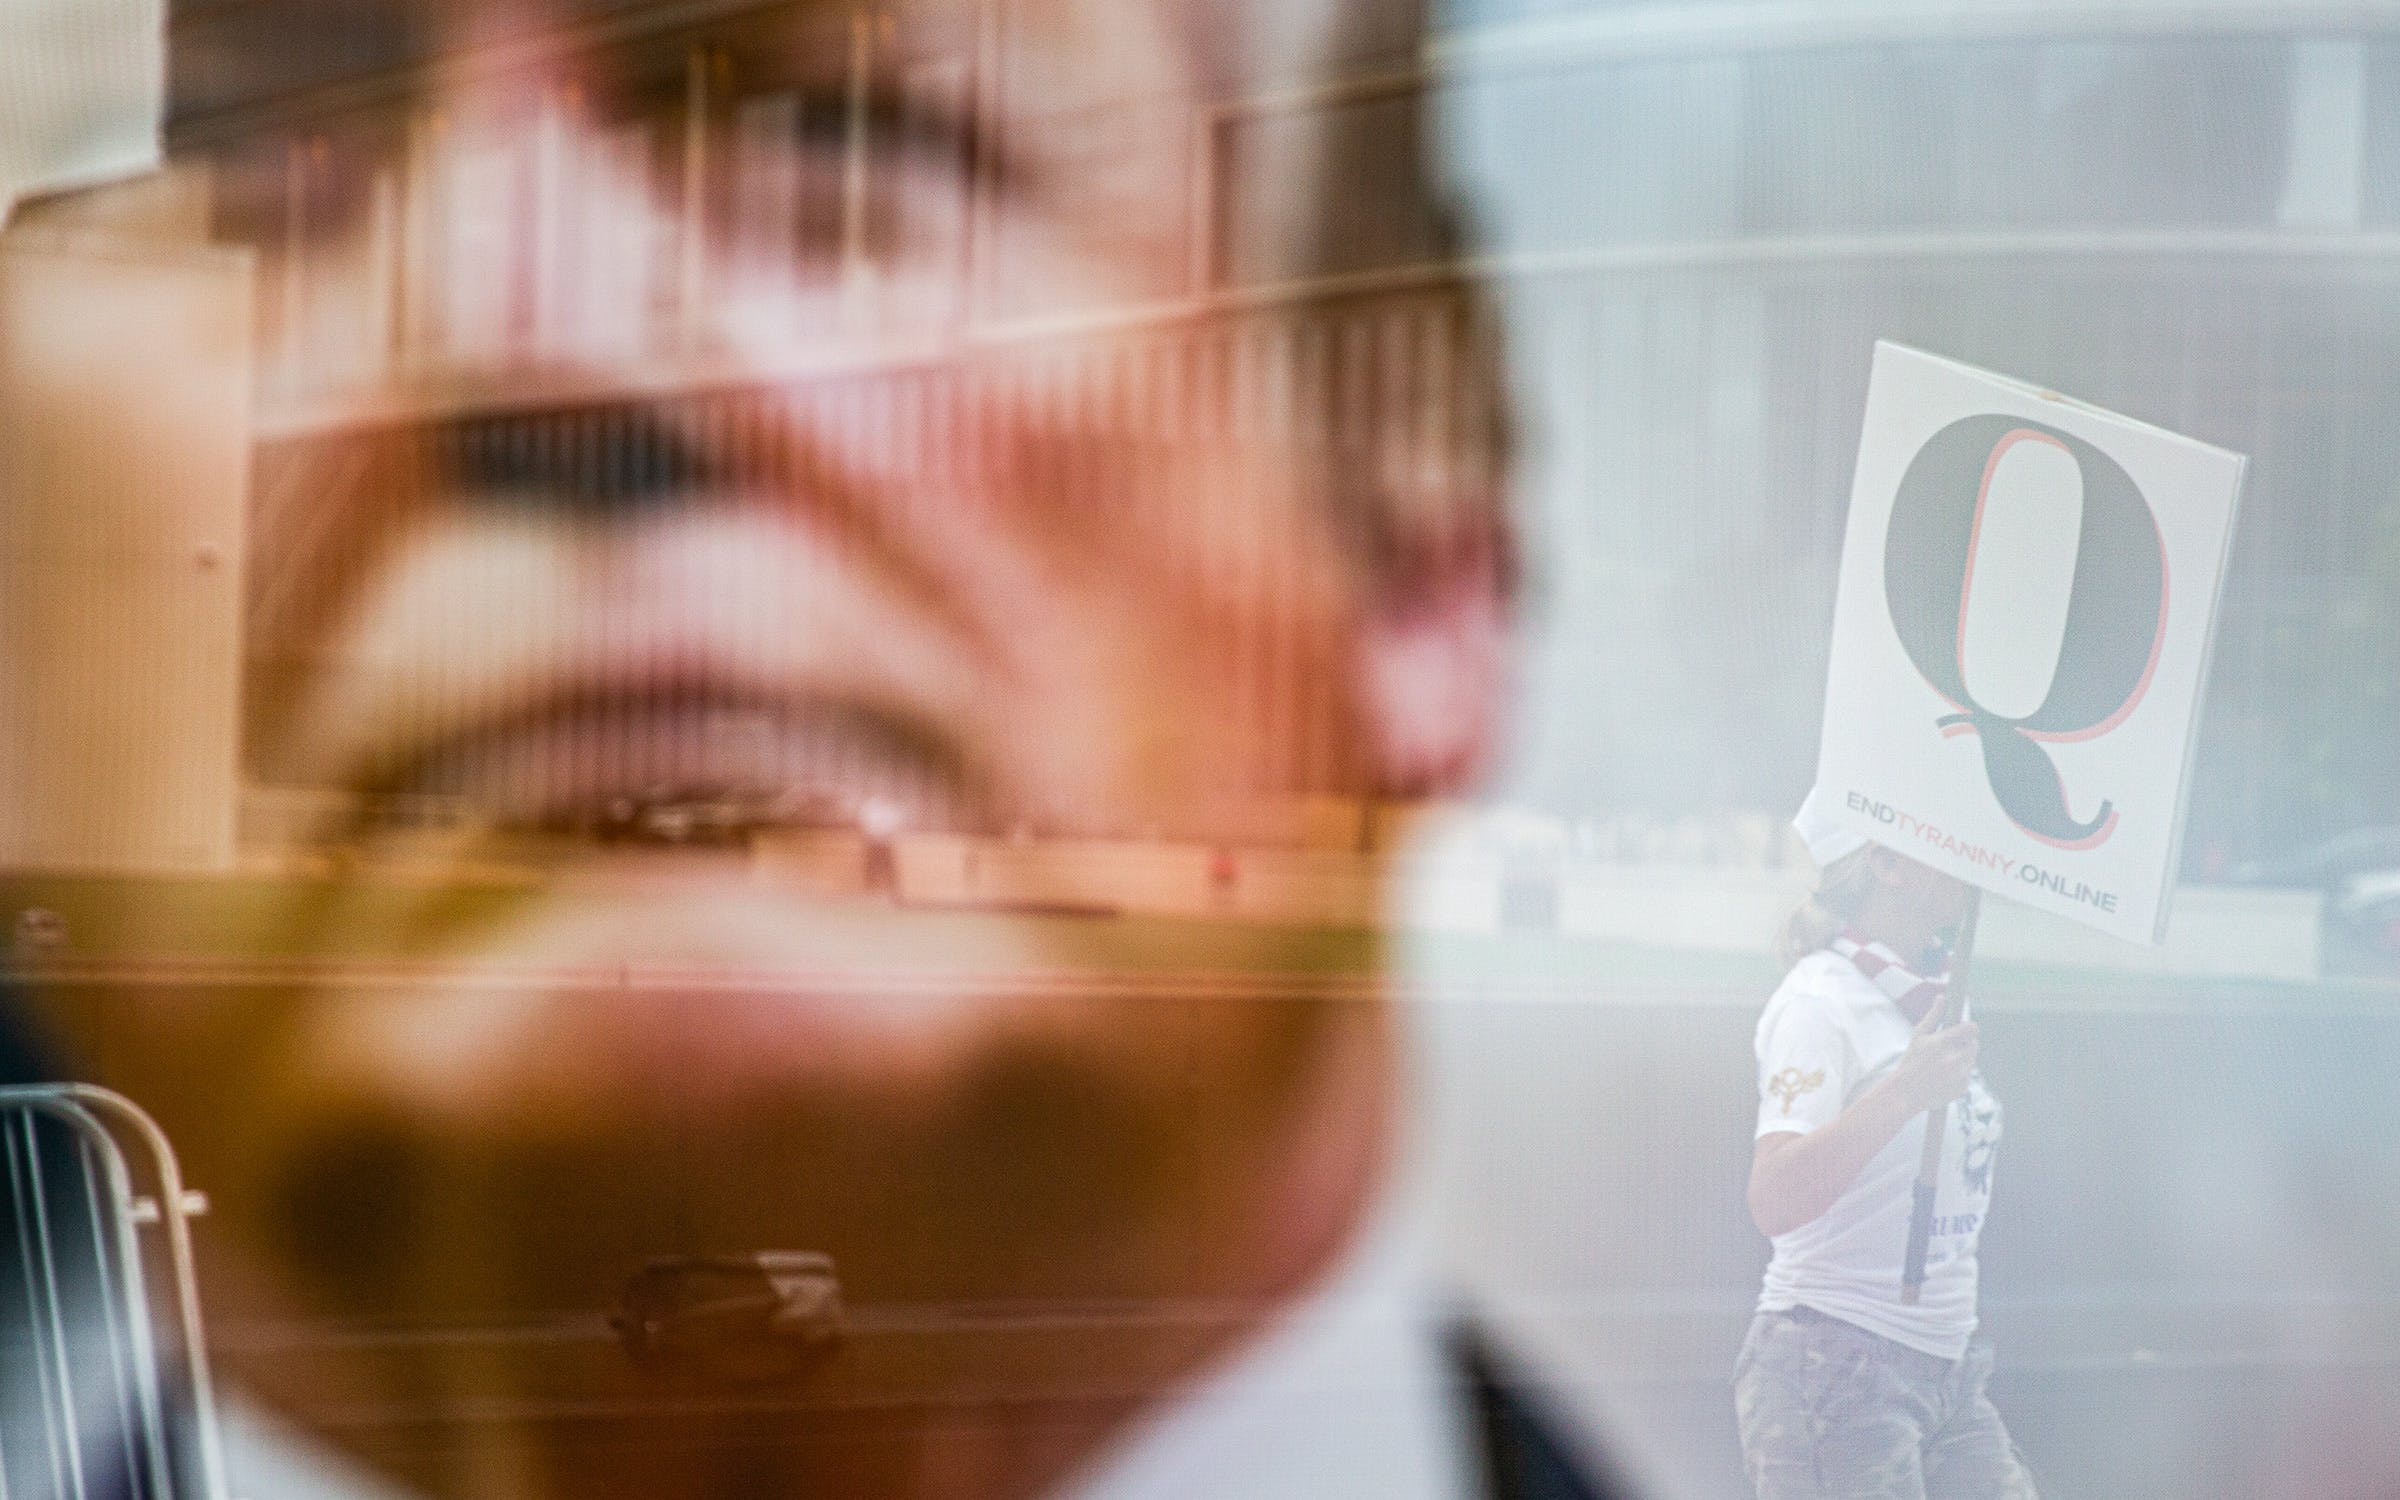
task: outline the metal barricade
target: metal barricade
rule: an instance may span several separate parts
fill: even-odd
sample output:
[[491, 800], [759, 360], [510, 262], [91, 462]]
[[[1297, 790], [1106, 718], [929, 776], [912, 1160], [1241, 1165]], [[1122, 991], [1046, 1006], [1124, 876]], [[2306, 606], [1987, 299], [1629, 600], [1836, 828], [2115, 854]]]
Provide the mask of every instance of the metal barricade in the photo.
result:
[[189, 1224], [206, 1200], [185, 1188], [170, 1143], [149, 1116], [123, 1096], [84, 1084], [0, 1088], [0, 1161], [4, 1161], [5, 1194], [0, 1196], [0, 1500], [226, 1500], [223, 1460], [204, 1342]]

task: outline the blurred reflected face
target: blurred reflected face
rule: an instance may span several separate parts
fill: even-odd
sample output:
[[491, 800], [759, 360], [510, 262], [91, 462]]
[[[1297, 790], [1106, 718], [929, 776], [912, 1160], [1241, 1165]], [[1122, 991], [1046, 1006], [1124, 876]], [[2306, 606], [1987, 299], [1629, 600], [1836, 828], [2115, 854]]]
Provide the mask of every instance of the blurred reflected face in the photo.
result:
[[[1258, 926], [1161, 956], [1120, 925], [1038, 911], [1056, 895], [1034, 878], [1000, 909], [934, 915], [820, 890], [745, 859], [645, 847], [643, 833], [704, 812], [747, 831], [826, 823], [1254, 843], [1297, 833], [1279, 757], [1304, 740], [1347, 764], [1428, 785], [1461, 766], [1483, 645], [1438, 641], [1443, 599], [1395, 609], [1337, 523], [1332, 467], [1318, 445], [1201, 420], [1197, 399], [1091, 381], [1062, 401], [1010, 347], [926, 358], [957, 288], [955, 205], [981, 152], [996, 261], [1046, 306], [1123, 306], [1177, 287], [1188, 266], [1188, 109], [1112, 105], [1192, 99], [1205, 85], [1176, 6], [1094, 2], [1021, 8], [1011, 88], [1046, 103], [996, 131], [967, 98], [848, 97], [886, 127], [858, 135], [766, 113], [732, 172], [834, 218], [857, 213], [858, 151], [880, 196], [872, 267], [736, 213], [697, 252], [682, 244], [686, 197], [619, 107], [651, 85], [600, 62], [440, 75], [424, 150], [577, 163], [571, 219], [534, 191], [462, 189], [471, 223], [427, 293], [445, 355], [356, 394], [317, 400], [307, 434], [267, 445], [254, 546], [249, 762], [260, 781], [339, 789], [369, 811], [342, 835], [370, 857], [271, 903], [259, 951], [303, 960], [303, 976], [195, 1004], [127, 998], [122, 1027], [75, 1021], [114, 1079], [159, 1110], [218, 1204], [238, 1310], [446, 1326], [594, 1311], [652, 1254], [829, 1250], [854, 1302], [1224, 1294], [1293, 1285], [1337, 1246], [1378, 1166], [1389, 1089], [1383, 1007], [1309, 998], [1313, 940]], [[326, 1412], [405, 1395], [550, 1394], [616, 1380], [601, 1348], [463, 1354], [399, 1342], [305, 1356], [235, 1339], [234, 1362], [275, 1399], [371, 1452]], [[748, 64], [840, 101], [856, 52], [970, 24], [940, 9], [862, 34], [838, 14], [752, 37]], [[333, 159], [310, 255], [328, 267], [373, 260], [377, 195]], [[435, 836], [389, 824], [413, 793], [472, 807], [469, 831]], [[1281, 999], [1139, 972], [1262, 969], [1295, 975]], [[521, 246], [546, 244], [555, 271], [477, 310]], [[624, 298], [672, 302], [671, 335], [627, 331]], [[586, 1492], [604, 1476], [556, 1456], [524, 1461]], [[540, 15], [528, 4], [470, 12], [496, 32]], [[1271, 692], [1252, 668], [1268, 623], [1278, 644]], [[951, 1350], [897, 1382], [938, 1385]], [[826, 378], [828, 360], [903, 370]]]
[[[258, 542], [263, 670], [253, 702], [251, 758], [271, 781], [460, 796], [515, 827], [577, 824], [608, 808], [709, 798], [776, 820], [798, 809], [848, 823], [871, 796], [901, 824], [1214, 834], [1243, 825], [1259, 788], [1262, 705], [1241, 701], [1239, 649], [1272, 586], [1335, 739], [1349, 744], [1355, 562], [1331, 533], [1319, 474], [1273, 443], [1238, 448], [1189, 432], [1191, 402], [1170, 397], [1135, 419], [1093, 409], [1112, 383], [1082, 376], [1075, 396], [1010, 354], [936, 355], [946, 310], [958, 298], [966, 179], [983, 139], [996, 276], [1044, 305], [1083, 310], [1132, 305], [1181, 285], [1189, 176], [1181, 109], [1199, 87], [1173, 7], [1049, 5], [1026, 10], [1016, 87], [1043, 110], [979, 132], [962, 85], [926, 84], [896, 59], [915, 32], [958, 41], [970, 18], [940, 6], [864, 35], [805, 9], [745, 53], [743, 67], [793, 84], [791, 111], [745, 110], [732, 130], [732, 206], [699, 252], [684, 244], [685, 182], [623, 107], [660, 83], [590, 63], [443, 79], [433, 133], [458, 166], [427, 317], [439, 354], [405, 394], [421, 413], [536, 405], [531, 418], [443, 422], [299, 453]], [[337, 180], [321, 265], [364, 258], [369, 190]], [[761, 394], [734, 401], [683, 399], [695, 372]], [[896, 374], [793, 378], [830, 360], [882, 364]], [[525, 188], [545, 159], [570, 162], [557, 189]], [[538, 285], [510, 290], [524, 254], [540, 256]], [[526, 8], [485, 7], [477, 24], [498, 28]], [[883, 70], [853, 88], [859, 48]]]

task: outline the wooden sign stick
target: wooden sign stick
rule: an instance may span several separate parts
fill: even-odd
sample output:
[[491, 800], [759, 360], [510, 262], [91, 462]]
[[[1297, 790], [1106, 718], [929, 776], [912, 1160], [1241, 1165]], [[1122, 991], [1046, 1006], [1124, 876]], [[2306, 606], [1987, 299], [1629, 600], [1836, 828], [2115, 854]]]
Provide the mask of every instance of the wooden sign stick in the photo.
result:
[[[1939, 1183], [1939, 1173], [1950, 1106], [1947, 1102], [1927, 1112], [1924, 1145], [1913, 1193], [1912, 1215], [1904, 1265], [1902, 1303], [1917, 1305], [1926, 1273], [1926, 1260]], [[1983, 896], [1981, 889], [1970, 886], [1967, 905], [1960, 921], [1952, 951], [1940, 1029], [1946, 1029], [1959, 1023], [1963, 1015]]]

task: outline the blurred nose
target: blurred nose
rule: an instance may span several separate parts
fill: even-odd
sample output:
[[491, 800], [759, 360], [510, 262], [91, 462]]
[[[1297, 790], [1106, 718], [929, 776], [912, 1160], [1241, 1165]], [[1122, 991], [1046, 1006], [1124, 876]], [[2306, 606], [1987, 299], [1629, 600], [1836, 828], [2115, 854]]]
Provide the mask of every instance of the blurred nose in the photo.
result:
[[[509, 0], [463, 7], [452, 56], [436, 86], [440, 183], [428, 216], [439, 225], [435, 253], [419, 272], [427, 325], [416, 369], [466, 392], [506, 391], [512, 411], [494, 412], [469, 399], [464, 414], [438, 421], [430, 436], [433, 464], [453, 493], [479, 506], [628, 518], [728, 481], [719, 459], [654, 392], [674, 363], [696, 349], [703, 312], [694, 258], [703, 248], [683, 186], [668, 168], [683, 75], [651, 58], [640, 73], [615, 49], [549, 45], [577, 7], [564, 0]], [[562, 400], [525, 411], [515, 397], [529, 390], [558, 393]]]
[[405, 159], [386, 159], [399, 198], [383, 255], [404, 285], [400, 339], [408, 363], [431, 375], [525, 375], [576, 363], [616, 362], [661, 351], [661, 317], [679, 317], [677, 263], [697, 251], [674, 148], [686, 70], [676, 47], [616, 48], [577, 43], [572, 13], [596, 9], [586, 0], [480, 0], [446, 8], [439, 60], [428, 73]]

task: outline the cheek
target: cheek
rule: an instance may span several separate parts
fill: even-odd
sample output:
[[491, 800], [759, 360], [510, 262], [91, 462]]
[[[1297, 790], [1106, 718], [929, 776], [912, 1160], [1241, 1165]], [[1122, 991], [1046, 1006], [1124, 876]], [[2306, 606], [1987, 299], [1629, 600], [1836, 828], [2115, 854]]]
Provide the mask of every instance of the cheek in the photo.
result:
[[1084, 443], [1034, 443], [1010, 490], [1049, 584], [1008, 634], [1045, 708], [1013, 721], [1022, 759], [1059, 772], [1055, 792], [1099, 821], [1195, 832], [1259, 811], [1244, 803], [1340, 789], [1359, 748], [1351, 651], [1356, 635], [1352, 585], [1316, 514], [1295, 490], [1290, 466], [1209, 441], [1166, 443], [1099, 434]]
[[1925, 909], [1937, 913], [1945, 924], [1954, 923], [1963, 918], [1971, 898], [1970, 886], [1949, 877], [1928, 872], [1924, 877], [1926, 887], [1919, 898]]

